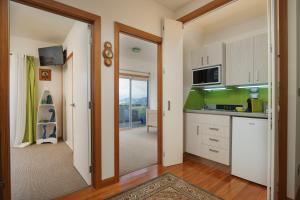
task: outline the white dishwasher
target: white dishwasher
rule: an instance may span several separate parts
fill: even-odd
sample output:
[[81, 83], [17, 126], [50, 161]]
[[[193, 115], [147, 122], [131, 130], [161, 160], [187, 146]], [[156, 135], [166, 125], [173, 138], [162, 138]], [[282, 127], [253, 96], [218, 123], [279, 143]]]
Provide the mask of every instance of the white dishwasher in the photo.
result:
[[232, 122], [232, 170], [231, 174], [256, 183], [267, 186], [267, 154], [268, 150], [267, 135], [268, 131], [267, 124], [267, 119], [246, 118], [242, 117], [233, 117]]

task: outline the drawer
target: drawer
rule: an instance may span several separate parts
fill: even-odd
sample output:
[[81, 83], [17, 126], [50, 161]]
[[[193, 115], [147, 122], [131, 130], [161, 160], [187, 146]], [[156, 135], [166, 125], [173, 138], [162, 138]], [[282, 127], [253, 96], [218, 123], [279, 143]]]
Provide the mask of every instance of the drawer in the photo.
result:
[[231, 137], [230, 136], [230, 126], [211, 125], [206, 124], [202, 126], [202, 131], [201, 133], [205, 135], [212, 135], [219, 136], [227, 138]]
[[218, 115], [205, 114], [193, 113], [185, 113], [185, 118], [187, 121], [191, 121], [196, 122], [202, 124], [210, 124], [222, 126], [230, 126], [231, 122], [231, 120], [230, 116]]
[[201, 121], [199, 122], [202, 123], [212, 125], [226, 126], [230, 126], [231, 122], [231, 117], [229, 116], [220, 115], [216, 115], [202, 114], [201, 117], [197, 118]]
[[230, 165], [230, 155], [229, 150], [221, 149], [222, 148], [213, 147], [209, 145], [202, 145], [202, 149], [203, 153], [202, 156], [207, 159], [224, 164], [225, 165]]
[[221, 148], [227, 150], [229, 150], [230, 149], [229, 138], [219, 137], [221, 136], [211, 135], [206, 134], [202, 136], [203, 138], [203, 140], [202, 140], [205, 145], [208, 145], [214, 147]]

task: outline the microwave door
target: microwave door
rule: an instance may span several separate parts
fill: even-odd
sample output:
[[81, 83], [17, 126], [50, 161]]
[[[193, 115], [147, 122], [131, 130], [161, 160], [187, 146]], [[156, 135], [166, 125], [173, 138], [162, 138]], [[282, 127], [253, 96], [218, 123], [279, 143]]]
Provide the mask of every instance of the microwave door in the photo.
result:
[[212, 69], [208, 69], [207, 76], [209, 80], [207, 81], [210, 83], [219, 83], [219, 68], [210, 68]]

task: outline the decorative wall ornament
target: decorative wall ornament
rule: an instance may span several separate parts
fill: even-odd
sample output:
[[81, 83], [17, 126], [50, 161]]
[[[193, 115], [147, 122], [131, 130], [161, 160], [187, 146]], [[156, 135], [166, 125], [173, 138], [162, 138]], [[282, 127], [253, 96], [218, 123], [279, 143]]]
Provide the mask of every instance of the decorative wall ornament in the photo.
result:
[[39, 80], [42, 81], [51, 81], [51, 69], [39, 69]]
[[104, 64], [108, 67], [110, 67], [112, 64], [113, 53], [112, 50], [112, 44], [109, 42], [105, 42], [104, 45], [104, 49], [102, 53], [104, 58]]

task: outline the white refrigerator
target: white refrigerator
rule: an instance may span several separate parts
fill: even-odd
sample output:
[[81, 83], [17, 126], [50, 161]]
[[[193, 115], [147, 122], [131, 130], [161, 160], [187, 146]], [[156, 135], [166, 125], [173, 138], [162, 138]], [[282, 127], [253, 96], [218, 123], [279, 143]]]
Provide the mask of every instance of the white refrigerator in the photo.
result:
[[267, 119], [248, 118], [240, 117], [233, 117], [232, 124], [232, 175], [263, 185], [267, 186], [267, 150], [268, 152], [267, 143], [267, 136], [268, 132]]

